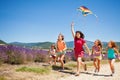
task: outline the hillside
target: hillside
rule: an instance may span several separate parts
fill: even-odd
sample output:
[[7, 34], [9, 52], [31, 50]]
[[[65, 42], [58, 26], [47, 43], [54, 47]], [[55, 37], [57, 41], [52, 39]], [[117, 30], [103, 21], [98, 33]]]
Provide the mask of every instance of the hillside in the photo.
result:
[[[9, 44], [19, 46], [31, 48], [33, 47], [42, 48], [46, 48], [46, 49], [50, 48], [51, 43], [52, 44], [56, 44], [52, 42], [45, 42], [31, 43], [25, 43], [17, 42], [13, 42]], [[73, 48], [74, 42], [72, 41], [68, 41], [70, 42], [66, 42], [67, 48]], [[88, 47], [90, 47], [91, 48], [93, 44], [93, 42], [89, 41], [87, 41]]]
[[11, 42], [13, 43], [9, 43], [9, 44], [18, 46], [31, 48], [37, 48], [35, 47], [40, 48], [44, 48], [48, 49], [49, 48], [51, 44], [54, 44], [51, 42], [44, 42], [32, 43], [27, 43], [15, 42]]
[[0, 44], [8, 44], [2, 40], [0, 40]]
[[[50, 48], [51, 43], [52, 44], [56, 44], [52, 42], [45, 42], [31, 43], [25, 43], [15, 42], [11, 42], [13, 43], [9, 43], [13, 45], [25, 47], [32, 48], [36, 47], [37, 48], [43, 48], [47, 49]], [[68, 41], [70, 42], [66, 42], [67, 48], [73, 48], [74, 42], [72, 41]], [[91, 41], [90, 41], [86, 41], [87, 44], [90, 49], [93, 45], [95, 43]], [[106, 48], [107, 46], [107, 42], [102, 42], [103, 46], [103, 48]], [[120, 48], [120, 42], [116, 42], [119, 48]]]

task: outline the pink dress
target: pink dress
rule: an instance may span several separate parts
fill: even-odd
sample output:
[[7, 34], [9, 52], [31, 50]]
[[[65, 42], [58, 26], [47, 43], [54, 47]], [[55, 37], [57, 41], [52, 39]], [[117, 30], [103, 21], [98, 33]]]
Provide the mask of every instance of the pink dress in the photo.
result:
[[75, 38], [74, 41], [74, 45], [75, 49], [74, 47], [75, 56], [76, 58], [81, 57], [85, 56], [84, 55], [84, 51], [83, 46], [85, 42], [85, 40], [81, 38], [77, 39], [79, 38]]

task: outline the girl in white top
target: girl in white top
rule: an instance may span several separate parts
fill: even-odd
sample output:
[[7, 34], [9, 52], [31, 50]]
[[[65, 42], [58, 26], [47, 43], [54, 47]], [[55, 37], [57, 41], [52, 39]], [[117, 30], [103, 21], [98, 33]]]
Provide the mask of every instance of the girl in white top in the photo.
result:
[[49, 63], [52, 64], [53, 60], [55, 65], [56, 65], [56, 49], [54, 44], [52, 44], [50, 49], [49, 50], [49, 56], [50, 58]]

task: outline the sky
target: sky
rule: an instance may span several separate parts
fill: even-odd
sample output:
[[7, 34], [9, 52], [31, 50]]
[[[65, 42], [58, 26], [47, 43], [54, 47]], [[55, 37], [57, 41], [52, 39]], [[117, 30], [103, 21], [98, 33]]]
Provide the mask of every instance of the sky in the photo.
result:
[[[62, 33], [65, 37], [65, 41], [73, 41], [72, 35], [71, 32], [71, 26], [72, 20], [75, 24], [75, 31], [79, 31], [78, 30], [83, 32], [85, 36], [85, 39], [91, 41], [96, 41], [94, 40], [99, 39], [102, 41], [108, 41], [113, 40], [118, 42], [119, 41], [120, 43], [120, 34], [119, 36], [120, 28], [120, 0], [0, 0], [0, 40], [2, 40], [8, 43], [13, 42], [23, 42], [27, 43], [32, 42], [46, 42], [44, 41], [56, 42], [58, 37], [59, 33]], [[98, 16], [98, 18], [97, 18], [93, 15], [89, 15], [85, 17], [76, 9], [80, 7], [81, 6], [85, 6], [89, 8], [92, 12]]]

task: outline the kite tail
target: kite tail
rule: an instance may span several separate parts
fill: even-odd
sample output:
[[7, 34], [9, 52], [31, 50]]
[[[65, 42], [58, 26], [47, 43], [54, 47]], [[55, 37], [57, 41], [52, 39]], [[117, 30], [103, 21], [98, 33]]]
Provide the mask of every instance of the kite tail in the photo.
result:
[[99, 17], [95, 14], [92, 14], [97, 18]]
[[98, 16], [96, 14], [92, 14], [96, 17], [97, 24], [98, 22]]

